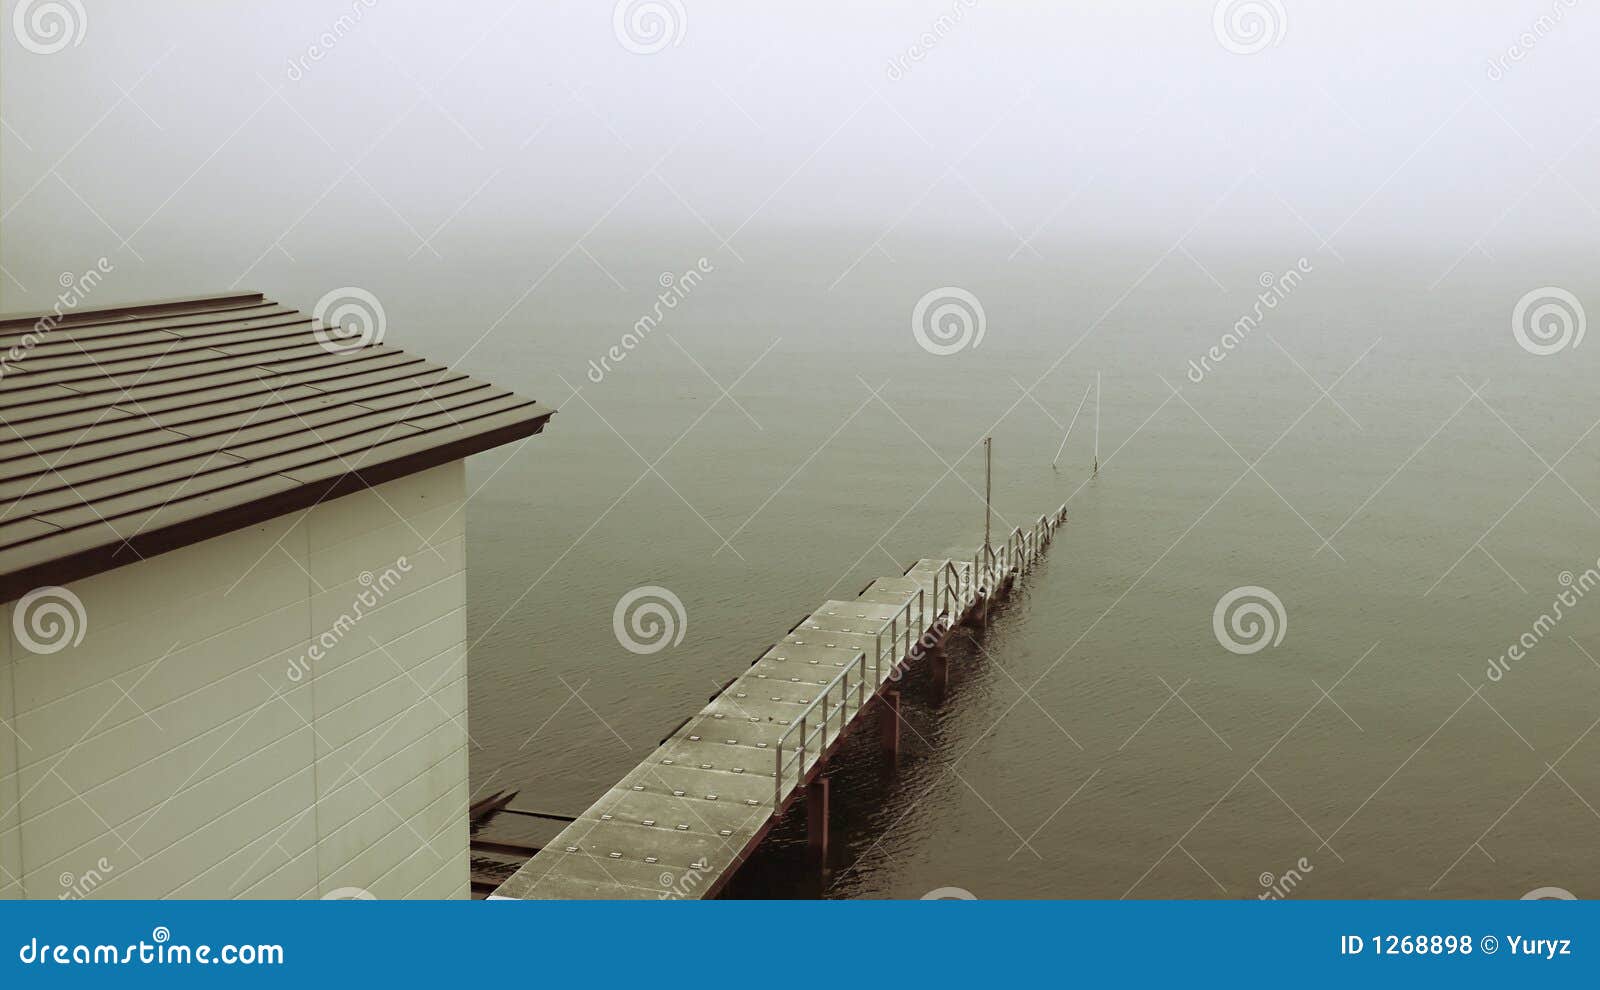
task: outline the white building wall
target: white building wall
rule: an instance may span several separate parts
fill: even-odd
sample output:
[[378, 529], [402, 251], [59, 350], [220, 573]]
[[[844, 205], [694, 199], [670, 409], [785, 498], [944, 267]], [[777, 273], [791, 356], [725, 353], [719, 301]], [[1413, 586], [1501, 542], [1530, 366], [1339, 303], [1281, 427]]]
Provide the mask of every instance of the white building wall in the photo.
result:
[[72, 584], [85, 616], [83, 641], [50, 654], [32, 653], [19, 638], [8, 604], [0, 675], [0, 896], [146, 898], [315, 897], [357, 887], [383, 898], [468, 896], [464, 465], [460, 461]]

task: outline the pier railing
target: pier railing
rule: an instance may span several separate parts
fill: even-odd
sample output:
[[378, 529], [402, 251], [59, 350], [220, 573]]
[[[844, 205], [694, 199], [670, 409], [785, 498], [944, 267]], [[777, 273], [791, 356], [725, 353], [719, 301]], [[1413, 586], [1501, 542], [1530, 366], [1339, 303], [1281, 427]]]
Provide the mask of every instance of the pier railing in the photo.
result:
[[[775, 755], [775, 808], [782, 805], [783, 786], [792, 764], [796, 767], [797, 783], [805, 777], [808, 757], [820, 758], [848, 725], [852, 716], [877, 694], [878, 688], [904, 656], [912, 652], [914, 644], [927, 628], [928, 595], [920, 588], [874, 635], [874, 645], [872, 651], [861, 650], [827, 683], [820, 695], [803, 709], [777, 741]], [[935, 608], [937, 613], [939, 592], [935, 592]], [[836, 718], [839, 725], [831, 727]]]
[[942, 619], [953, 625], [978, 598], [992, 595], [1001, 582], [1030, 568], [1066, 515], [1064, 504], [1055, 514], [1043, 515], [1026, 530], [1017, 526], [1000, 547], [982, 546], [974, 553], [970, 573], [964, 575], [955, 561], [947, 561], [935, 572], [931, 596], [920, 588], [874, 635], [873, 649], [858, 651], [826, 685], [818, 697], [803, 708], [777, 742], [775, 752], [774, 811], [783, 807], [784, 784], [793, 766], [797, 785], [805, 779], [809, 760], [820, 759], [850, 724], [851, 718], [875, 697], [884, 680], [907, 658], [913, 655], [918, 641], [929, 632], [930, 596], [934, 625]]

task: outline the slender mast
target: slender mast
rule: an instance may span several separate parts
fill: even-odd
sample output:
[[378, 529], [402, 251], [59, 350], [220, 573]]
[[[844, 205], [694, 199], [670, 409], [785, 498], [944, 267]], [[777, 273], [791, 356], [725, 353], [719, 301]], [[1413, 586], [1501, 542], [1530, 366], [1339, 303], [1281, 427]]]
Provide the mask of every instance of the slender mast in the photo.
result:
[[986, 477], [985, 490], [985, 524], [984, 547], [987, 554], [991, 547], [992, 487], [992, 437], [986, 437], [984, 441]]

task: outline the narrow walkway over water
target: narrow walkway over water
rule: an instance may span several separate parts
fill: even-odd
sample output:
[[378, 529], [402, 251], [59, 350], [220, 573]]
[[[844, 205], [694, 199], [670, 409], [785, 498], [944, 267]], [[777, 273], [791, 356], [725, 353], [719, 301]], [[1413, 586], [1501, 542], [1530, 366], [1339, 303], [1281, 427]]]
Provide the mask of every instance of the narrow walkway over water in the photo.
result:
[[527, 899], [703, 898], [715, 896], [802, 792], [806, 796], [814, 848], [827, 843], [827, 759], [873, 705], [883, 709], [886, 748], [898, 740], [898, 672], [938, 650], [955, 626], [986, 613], [988, 605], [1036, 561], [1066, 517], [1064, 507], [1025, 530], [1014, 530], [1004, 545], [975, 553], [971, 560], [921, 559], [900, 576], [875, 579], [854, 601], [826, 601], [676, 730], [654, 752], [500, 886], [493, 897]]

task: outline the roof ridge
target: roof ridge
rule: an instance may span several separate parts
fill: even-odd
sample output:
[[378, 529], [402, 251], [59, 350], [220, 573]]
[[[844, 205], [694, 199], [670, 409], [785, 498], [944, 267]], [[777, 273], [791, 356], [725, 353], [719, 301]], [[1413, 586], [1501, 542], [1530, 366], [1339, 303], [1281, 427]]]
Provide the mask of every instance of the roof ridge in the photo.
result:
[[79, 307], [75, 306], [58, 317], [53, 309], [4, 313], [0, 313], [0, 330], [31, 324], [45, 318], [52, 318], [57, 326], [79, 322], [88, 317], [102, 319], [108, 316], [133, 315], [150, 312], [171, 311], [183, 312], [221, 303], [247, 302], [264, 299], [263, 293], [257, 291], [242, 290], [135, 302]]

